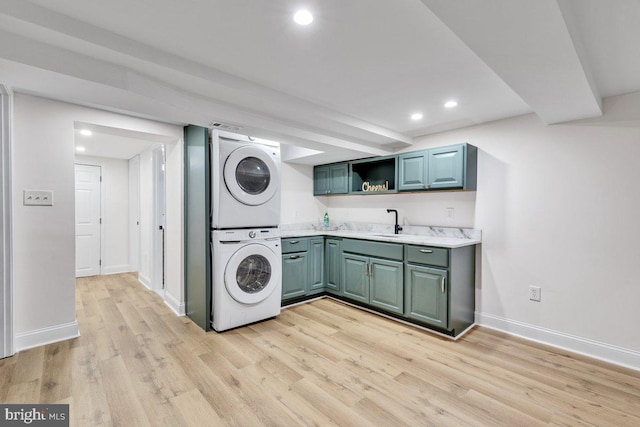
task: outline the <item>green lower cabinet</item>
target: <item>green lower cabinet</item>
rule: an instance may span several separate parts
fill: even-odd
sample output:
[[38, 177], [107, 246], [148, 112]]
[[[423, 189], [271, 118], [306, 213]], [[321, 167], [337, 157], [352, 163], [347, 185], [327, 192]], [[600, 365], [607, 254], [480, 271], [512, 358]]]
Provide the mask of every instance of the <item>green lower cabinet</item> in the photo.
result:
[[368, 273], [369, 263], [369, 257], [354, 254], [344, 253], [342, 257], [342, 283], [344, 286], [343, 295], [351, 299], [369, 304], [369, 277]]
[[325, 284], [324, 283], [324, 238], [315, 238], [310, 240], [309, 247], [309, 254], [308, 261], [309, 265], [308, 270], [309, 278], [307, 283], [308, 285], [307, 294], [314, 294], [323, 292]]
[[435, 268], [431, 268], [412, 264], [407, 264], [405, 268], [406, 283], [405, 302], [405, 316], [416, 321], [446, 329], [448, 328], [448, 288], [447, 271]]
[[308, 267], [307, 252], [301, 252], [297, 253], [282, 254], [282, 301], [297, 297], [303, 296], [307, 293], [308, 273]]
[[353, 300], [365, 303], [384, 310], [399, 314], [403, 314], [404, 301], [403, 263], [399, 261], [386, 260], [348, 253], [344, 253], [342, 265], [343, 273], [342, 277], [343, 291], [343, 296]]
[[399, 314], [403, 314], [404, 300], [403, 263], [398, 261], [382, 260], [372, 258], [370, 261], [370, 305]]
[[327, 238], [325, 244], [325, 288], [327, 292], [338, 295], [342, 295], [341, 282], [341, 240], [335, 239]]

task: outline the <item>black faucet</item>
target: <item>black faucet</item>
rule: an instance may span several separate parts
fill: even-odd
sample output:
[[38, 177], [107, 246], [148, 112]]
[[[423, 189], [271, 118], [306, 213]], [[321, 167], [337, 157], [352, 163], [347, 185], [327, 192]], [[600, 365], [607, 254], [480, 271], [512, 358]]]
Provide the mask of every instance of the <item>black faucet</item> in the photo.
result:
[[394, 234], [399, 234], [400, 231], [402, 231], [402, 227], [398, 225], [398, 211], [395, 209], [387, 209], [387, 211], [388, 213], [393, 212], [395, 213], [395, 219]]

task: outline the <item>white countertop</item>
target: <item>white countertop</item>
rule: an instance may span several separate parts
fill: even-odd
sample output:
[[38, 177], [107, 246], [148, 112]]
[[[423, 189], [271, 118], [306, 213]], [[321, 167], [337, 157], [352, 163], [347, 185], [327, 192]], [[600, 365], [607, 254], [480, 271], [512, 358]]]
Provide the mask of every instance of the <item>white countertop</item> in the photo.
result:
[[[403, 233], [394, 236], [393, 232], [356, 230], [332, 229], [310, 229], [306, 227], [302, 227], [298, 229], [292, 226], [288, 226], [281, 229], [281, 238], [320, 236], [361, 239], [404, 244], [412, 244], [448, 248], [456, 248], [474, 245], [481, 243], [481, 238], [472, 235], [468, 237], [460, 236], [466, 233], [451, 233], [443, 232], [442, 227], [437, 229], [442, 235], [415, 234]], [[471, 233], [476, 235], [481, 233]], [[462, 229], [454, 229], [462, 231]]]

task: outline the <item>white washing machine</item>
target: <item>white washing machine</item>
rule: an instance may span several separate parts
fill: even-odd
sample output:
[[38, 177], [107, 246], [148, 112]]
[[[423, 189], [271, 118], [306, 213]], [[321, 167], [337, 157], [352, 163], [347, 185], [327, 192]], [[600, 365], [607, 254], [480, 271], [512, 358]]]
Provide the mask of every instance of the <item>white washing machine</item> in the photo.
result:
[[281, 274], [281, 250], [279, 228], [255, 228], [238, 230], [212, 230], [212, 328], [219, 332], [277, 316], [280, 312], [282, 287]]
[[231, 229], [257, 227], [277, 227], [280, 222], [280, 146], [266, 145], [249, 137], [225, 132], [211, 131], [211, 209], [212, 229]]

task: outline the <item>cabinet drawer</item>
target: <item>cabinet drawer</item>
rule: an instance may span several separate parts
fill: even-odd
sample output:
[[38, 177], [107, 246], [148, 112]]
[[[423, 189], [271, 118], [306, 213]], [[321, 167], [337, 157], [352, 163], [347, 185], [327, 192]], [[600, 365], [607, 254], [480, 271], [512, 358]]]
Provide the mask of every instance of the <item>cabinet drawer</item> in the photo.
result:
[[406, 259], [408, 262], [445, 267], [449, 267], [449, 262], [448, 249], [425, 246], [420, 246], [406, 245]]
[[282, 238], [281, 241], [282, 249], [282, 253], [287, 253], [307, 251], [310, 238], [306, 237], [304, 238], [298, 238], [294, 237], [292, 238]]
[[390, 259], [403, 260], [403, 245], [390, 243], [378, 242], [364, 240], [348, 239], [344, 239], [342, 245], [343, 252], [348, 252], [377, 257]]

